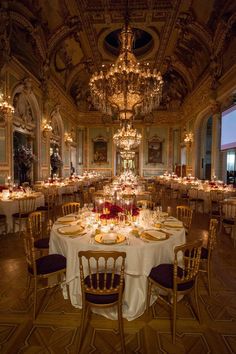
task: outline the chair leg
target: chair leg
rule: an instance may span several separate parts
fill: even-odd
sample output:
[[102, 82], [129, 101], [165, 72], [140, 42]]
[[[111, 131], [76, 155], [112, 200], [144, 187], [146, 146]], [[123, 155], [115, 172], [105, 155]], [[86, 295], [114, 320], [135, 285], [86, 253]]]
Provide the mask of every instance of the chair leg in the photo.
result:
[[29, 297], [29, 293], [31, 282], [31, 278], [28, 274], [27, 276], [27, 280], [26, 289], [26, 293], [27, 297]]
[[34, 320], [36, 319], [36, 315], [37, 301], [37, 279], [34, 279], [34, 288], [33, 301], [34, 305], [33, 312], [33, 316]]
[[83, 305], [82, 310], [81, 322], [80, 329], [79, 337], [79, 341], [77, 349], [77, 350], [79, 354], [80, 350], [82, 344], [82, 340], [86, 322], [86, 317], [88, 316], [86, 316], [88, 309], [86, 305]]
[[201, 317], [200, 313], [199, 300], [198, 302], [199, 298], [199, 292], [198, 279], [198, 275], [195, 280], [194, 294], [196, 306], [197, 314], [199, 323], [201, 323]]
[[122, 353], [125, 354], [126, 352], [125, 343], [124, 334], [123, 321], [122, 314], [122, 310], [121, 306], [123, 305], [118, 304], [118, 319], [119, 331], [121, 339], [121, 343]]
[[210, 260], [208, 260], [207, 265], [207, 274], [208, 284], [208, 288], [209, 296], [212, 296], [212, 292], [211, 279], [211, 264]]
[[147, 297], [146, 308], [149, 312], [150, 306], [151, 292], [152, 288], [152, 284], [150, 280], [148, 278], [148, 282]]
[[173, 344], [175, 344], [176, 336], [176, 320], [177, 304], [177, 295], [175, 292], [173, 295], [173, 310], [172, 308], [173, 313], [172, 316], [173, 316], [172, 333], [172, 340]]

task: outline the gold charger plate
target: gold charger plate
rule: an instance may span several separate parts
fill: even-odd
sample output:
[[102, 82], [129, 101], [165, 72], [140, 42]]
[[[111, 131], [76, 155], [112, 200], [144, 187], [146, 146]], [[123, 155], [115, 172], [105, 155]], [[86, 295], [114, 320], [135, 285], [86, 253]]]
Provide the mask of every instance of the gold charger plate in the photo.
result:
[[170, 236], [170, 234], [163, 231], [159, 231], [158, 229], [158, 233], [159, 232], [164, 235], [163, 236], [162, 238], [158, 238], [151, 235], [146, 231], [147, 232], [142, 232], [141, 237], [142, 238], [143, 238], [149, 241], [160, 241], [167, 240]]
[[66, 224], [71, 223], [76, 221], [77, 219], [75, 216], [71, 215], [72, 216], [67, 216], [61, 217], [56, 220], [57, 223], [62, 224]]
[[180, 229], [184, 227], [182, 222], [182, 225], [181, 223], [167, 222], [164, 222], [163, 225], [164, 226], [172, 228]]
[[126, 238], [124, 235], [117, 234], [117, 239], [112, 242], [105, 242], [103, 241], [103, 237], [104, 233], [100, 233], [100, 234], [95, 235], [95, 241], [98, 243], [106, 245], [118, 244], [124, 242]]
[[80, 227], [74, 229], [74, 232], [72, 227], [71, 229], [69, 226], [68, 226], [65, 226], [58, 228], [58, 230], [57, 230], [60, 234], [65, 236], [76, 235], [81, 235], [85, 234], [85, 231], [83, 227], [82, 226], [78, 226]]

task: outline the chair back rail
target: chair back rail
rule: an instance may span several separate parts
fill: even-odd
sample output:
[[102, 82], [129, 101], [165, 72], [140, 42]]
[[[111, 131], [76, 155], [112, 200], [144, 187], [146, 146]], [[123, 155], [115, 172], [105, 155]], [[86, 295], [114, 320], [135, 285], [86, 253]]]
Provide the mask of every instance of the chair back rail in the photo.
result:
[[[178, 290], [177, 289], [179, 284], [183, 284], [192, 280], [194, 281], [199, 271], [202, 242], [201, 240], [193, 242], [182, 245], [175, 247], [174, 252], [174, 267], [173, 271], [174, 287], [174, 291]], [[183, 269], [181, 276], [178, 271], [178, 266]], [[179, 256], [181, 252], [183, 256], [183, 261], [180, 262], [181, 257]]]
[[[96, 251], [80, 251], [79, 254], [80, 272], [82, 292], [100, 295], [122, 293], [123, 289], [125, 260], [126, 254], [125, 252], [109, 251], [104, 252]], [[119, 282], [116, 281], [116, 276], [118, 274], [120, 275]], [[87, 278], [86, 284], [85, 282], [85, 278]], [[101, 272], [103, 275], [101, 278]]]
[[80, 207], [80, 203], [78, 202], [67, 202], [69, 203], [64, 203], [62, 206], [62, 212], [63, 216], [65, 216], [69, 214], [78, 213]]

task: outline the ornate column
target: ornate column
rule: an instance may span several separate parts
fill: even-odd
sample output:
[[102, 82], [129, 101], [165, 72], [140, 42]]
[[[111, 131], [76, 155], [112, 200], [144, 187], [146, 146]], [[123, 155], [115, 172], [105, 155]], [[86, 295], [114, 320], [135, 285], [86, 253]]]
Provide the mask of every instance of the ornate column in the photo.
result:
[[214, 175], [219, 178], [220, 171], [219, 169], [220, 163], [220, 121], [221, 115], [219, 103], [217, 101], [213, 101], [211, 106], [212, 118], [212, 135], [211, 156], [211, 177], [212, 179]]

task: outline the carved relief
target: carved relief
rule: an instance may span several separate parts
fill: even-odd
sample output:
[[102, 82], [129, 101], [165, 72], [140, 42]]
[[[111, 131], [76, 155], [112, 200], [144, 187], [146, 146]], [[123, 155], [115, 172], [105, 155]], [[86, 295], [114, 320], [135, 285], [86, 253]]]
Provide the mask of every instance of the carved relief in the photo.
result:
[[22, 83], [19, 87], [18, 91], [15, 94], [13, 98], [13, 105], [15, 110], [14, 113], [14, 121], [15, 125], [21, 126], [23, 129], [27, 128], [28, 130], [32, 130], [36, 125], [36, 118], [33, 113], [32, 106], [32, 80], [29, 78], [25, 78]]

